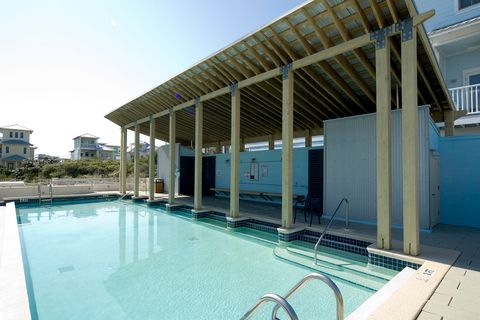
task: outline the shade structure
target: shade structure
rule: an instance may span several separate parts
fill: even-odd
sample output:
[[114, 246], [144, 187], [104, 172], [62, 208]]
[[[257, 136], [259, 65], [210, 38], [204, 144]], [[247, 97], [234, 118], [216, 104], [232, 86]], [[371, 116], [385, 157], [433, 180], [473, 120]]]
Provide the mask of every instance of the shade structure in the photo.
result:
[[[282, 93], [281, 66], [292, 64], [295, 76], [294, 93], [294, 132], [322, 132], [323, 120], [368, 113], [376, 111], [375, 42], [371, 38], [376, 31], [419, 15], [412, 0], [347, 0], [321, 0], [307, 2], [262, 28], [244, 37], [142, 95], [106, 115], [108, 119], [119, 125], [132, 129], [137, 121], [140, 125], [140, 132], [149, 135], [149, 119], [151, 115], [157, 117], [156, 138], [168, 141], [168, 109], [176, 110], [177, 123], [176, 138], [178, 142], [189, 146], [195, 138], [195, 101], [201, 100], [204, 105], [203, 141], [206, 146], [230, 141], [230, 118], [231, 106], [229, 86], [237, 82], [242, 89], [240, 138], [245, 142], [273, 135], [280, 136], [282, 128]], [[418, 76], [418, 105], [431, 105], [431, 115], [441, 122], [445, 110], [451, 110], [453, 105], [444, 82], [424, 28], [420, 26], [418, 30], [417, 70]], [[392, 108], [400, 108], [402, 103], [397, 98], [397, 90], [401, 90], [400, 74], [402, 62], [400, 51], [401, 40], [399, 35], [390, 37], [392, 52]], [[323, 59], [308, 59], [323, 54]]]

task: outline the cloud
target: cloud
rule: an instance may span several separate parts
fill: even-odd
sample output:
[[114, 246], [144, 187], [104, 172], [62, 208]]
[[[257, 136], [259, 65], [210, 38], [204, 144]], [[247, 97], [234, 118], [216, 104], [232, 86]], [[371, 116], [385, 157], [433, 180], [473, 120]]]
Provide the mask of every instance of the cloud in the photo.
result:
[[110, 21], [109, 21], [111, 25], [113, 28], [117, 27], [117, 23], [114, 19], [110, 19]]

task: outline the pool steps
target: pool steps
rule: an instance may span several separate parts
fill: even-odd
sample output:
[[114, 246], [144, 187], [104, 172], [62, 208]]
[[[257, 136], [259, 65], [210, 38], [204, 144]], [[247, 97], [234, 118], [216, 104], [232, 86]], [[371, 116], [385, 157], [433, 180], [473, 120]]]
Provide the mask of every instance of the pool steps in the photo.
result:
[[333, 256], [320, 250], [318, 257], [317, 266], [313, 262], [314, 251], [289, 244], [288, 246], [279, 245], [274, 249], [274, 253], [277, 257], [312, 269], [362, 286], [374, 290], [378, 290], [393, 277], [393, 273], [385, 269], [385, 273], [376, 271], [374, 267], [362, 263], [357, 261], [340, 256]]

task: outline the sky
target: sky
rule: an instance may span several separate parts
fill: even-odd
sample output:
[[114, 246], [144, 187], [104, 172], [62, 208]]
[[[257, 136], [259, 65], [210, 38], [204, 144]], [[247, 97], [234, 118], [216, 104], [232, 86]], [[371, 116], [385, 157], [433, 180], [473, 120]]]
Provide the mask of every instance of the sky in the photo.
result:
[[[34, 130], [31, 141], [37, 148], [36, 152], [69, 158], [69, 151], [73, 149], [73, 138], [84, 133], [89, 133], [100, 137], [100, 142], [120, 145], [120, 128], [105, 118], [106, 114], [153, 88], [201, 60], [245, 35], [265, 25], [305, 1], [303, 0], [249, 0], [235, 1], [213, 0], [169, 0], [138, 0], [134, 1], [110, 0], [56, 0], [0, 0], [0, 126], [19, 124]], [[129, 143], [133, 141], [133, 133], [129, 133]]]

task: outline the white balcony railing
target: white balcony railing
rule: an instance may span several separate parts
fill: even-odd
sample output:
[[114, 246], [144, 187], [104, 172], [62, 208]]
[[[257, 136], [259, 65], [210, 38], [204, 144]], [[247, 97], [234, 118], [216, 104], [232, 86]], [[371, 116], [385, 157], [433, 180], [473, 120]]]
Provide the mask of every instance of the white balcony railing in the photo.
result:
[[480, 114], [480, 84], [475, 84], [477, 85], [472, 85], [454, 88], [449, 89], [453, 101], [458, 111], [464, 110], [467, 111], [467, 114]]

